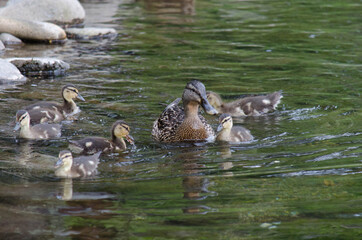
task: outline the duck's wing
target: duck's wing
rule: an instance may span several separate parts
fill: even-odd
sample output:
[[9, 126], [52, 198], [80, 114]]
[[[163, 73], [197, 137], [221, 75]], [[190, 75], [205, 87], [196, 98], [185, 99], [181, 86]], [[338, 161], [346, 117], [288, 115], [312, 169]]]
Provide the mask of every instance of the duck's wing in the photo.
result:
[[153, 125], [152, 134], [153, 138], [158, 141], [166, 141], [175, 135], [175, 133], [179, 125], [183, 122], [184, 118], [185, 117], [183, 108], [179, 107], [178, 104], [180, 103], [181, 99], [182, 98], [178, 98], [169, 104], [161, 114], [158, 119], [155, 120]]

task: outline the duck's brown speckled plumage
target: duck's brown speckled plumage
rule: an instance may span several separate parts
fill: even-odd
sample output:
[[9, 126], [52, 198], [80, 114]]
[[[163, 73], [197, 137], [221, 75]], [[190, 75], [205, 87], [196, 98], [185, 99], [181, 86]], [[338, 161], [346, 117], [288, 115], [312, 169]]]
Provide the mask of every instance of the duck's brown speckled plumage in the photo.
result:
[[[210, 106], [206, 99], [206, 93], [204, 85], [198, 81], [191, 81], [186, 86], [183, 96], [183, 101], [184, 107], [177, 106], [182, 99], [179, 98], [169, 104], [159, 117], [153, 124], [152, 135], [155, 140], [162, 142], [200, 141], [208, 140], [216, 135], [215, 134], [211, 126], [207, 123], [206, 119], [196, 112], [200, 104], [206, 105], [207, 111], [216, 114], [217, 112]], [[186, 107], [188, 110], [184, 111]]]

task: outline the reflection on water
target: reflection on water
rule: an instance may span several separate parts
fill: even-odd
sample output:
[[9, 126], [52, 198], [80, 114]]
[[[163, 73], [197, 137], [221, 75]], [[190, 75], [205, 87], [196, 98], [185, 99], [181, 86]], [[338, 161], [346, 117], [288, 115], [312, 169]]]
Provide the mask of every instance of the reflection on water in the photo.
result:
[[[303, 239], [307, 238], [356, 239], [360, 235], [361, 201], [359, 193], [361, 188], [361, 122], [360, 101], [359, 36], [360, 19], [355, 2], [321, 1], [298, 2], [268, 1], [152, 1], [141, 0], [120, 2], [117, 17], [100, 16], [105, 22], [96, 24], [116, 27], [121, 33], [116, 41], [82, 42], [69, 41], [61, 46], [28, 44], [23, 47], [6, 51], [1, 57], [24, 56], [43, 56], [60, 58], [70, 63], [71, 68], [65, 77], [50, 79], [31, 79], [28, 83], [0, 91], [0, 239], [61, 239], [65, 238], [94, 239], [140, 239], [144, 238], [175, 239]], [[179, 144], [167, 145], [154, 142], [150, 135], [153, 122], [168, 103], [181, 95], [186, 81], [195, 78], [201, 80], [208, 90], [216, 91], [227, 99], [246, 94], [261, 94], [283, 89], [285, 96], [275, 113], [257, 117], [235, 118], [234, 123], [250, 130], [256, 140], [243, 144], [213, 143], [198, 145]], [[102, 156], [97, 177], [84, 179], [59, 179], [54, 176], [54, 165], [59, 151], [68, 148], [68, 141], [89, 136], [109, 137], [109, 127], [118, 118], [130, 123], [137, 147], [121, 153]], [[61, 101], [58, 90], [66, 83], [76, 84], [87, 101], [78, 104], [82, 111], [77, 121], [64, 123], [62, 138], [49, 141], [32, 141], [18, 140], [12, 129], [16, 110], [37, 100]], [[86, 6], [93, 8], [93, 14], [104, 1], [87, 1]], [[213, 116], [205, 116], [215, 130], [219, 121]], [[114, 13], [120, 1], [106, 1]]]

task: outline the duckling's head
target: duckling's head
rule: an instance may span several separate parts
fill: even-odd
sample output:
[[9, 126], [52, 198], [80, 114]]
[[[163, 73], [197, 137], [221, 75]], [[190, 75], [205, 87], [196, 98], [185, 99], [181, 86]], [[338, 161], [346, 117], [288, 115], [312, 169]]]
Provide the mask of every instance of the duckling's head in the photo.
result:
[[14, 129], [15, 131], [22, 127], [23, 126], [29, 126], [30, 124], [30, 117], [29, 113], [25, 110], [19, 110], [16, 114], [16, 125]]
[[221, 98], [219, 94], [216, 93], [211, 91], [207, 91], [206, 94], [207, 98], [209, 102], [216, 110], [220, 111], [221, 109], [221, 107], [223, 103]]
[[219, 118], [219, 125], [217, 129], [217, 132], [219, 132], [224, 129], [229, 130], [231, 129], [233, 125], [233, 121], [231, 116], [228, 114], [221, 114]]
[[113, 125], [111, 131], [112, 137], [121, 138], [125, 138], [130, 144], [134, 144], [134, 140], [132, 136], [128, 134], [130, 133], [130, 128], [129, 126], [126, 122], [122, 120], [117, 120]]
[[204, 84], [199, 81], [195, 80], [188, 82], [184, 90], [182, 98], [183, 100], [184, 105], [186, 105], [190, 102], [196, 102], [203, 107], [204, 110], [209, 114], [214, 115], [218, 113], [210, 104], [207, 99], [206, 92], [206, 90]]
[[59, 158], [55, 165], [55, 168], [61, 168], [65, 170], [66, 171], [70, 171], [71, 167], [73, 163], [73, 158], [72, 153], [68, 150], [61, 150], [59, 154]]
[[65, 100], [69, 102], [76, 98], [80, 99], [81, 101], [85, 101], [85, 99], [80, 95], [78, 90], [74, 85], [70, 84], [69, 84], [65, 86], [64, 86], [62, 90], [62, 95]]

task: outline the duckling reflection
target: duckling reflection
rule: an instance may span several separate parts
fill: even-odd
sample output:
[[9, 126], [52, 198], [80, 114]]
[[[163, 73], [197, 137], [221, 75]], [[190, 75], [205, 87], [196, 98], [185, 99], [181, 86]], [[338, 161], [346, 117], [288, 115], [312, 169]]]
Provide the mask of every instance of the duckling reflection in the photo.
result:
[[170, 13], [180, 13], [186, 15], [194, 15], [195, 13], [195, 0], [136, 0], [145, 2], [145, 6], [147, 10], [152, 11], [156, 11], [156, 12], [161, 14]]

